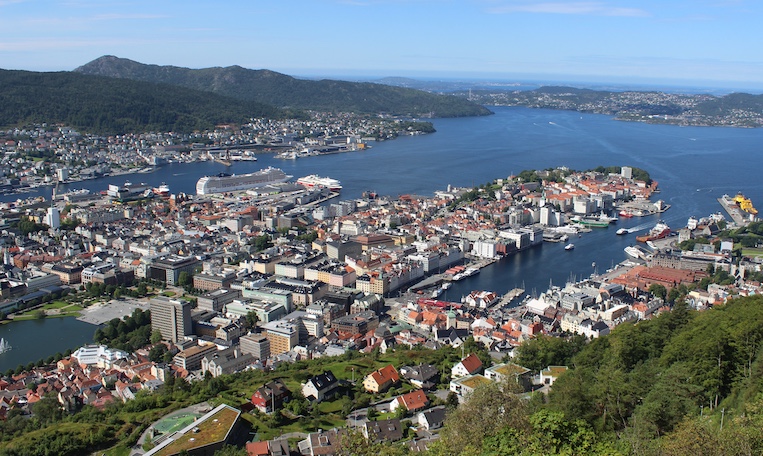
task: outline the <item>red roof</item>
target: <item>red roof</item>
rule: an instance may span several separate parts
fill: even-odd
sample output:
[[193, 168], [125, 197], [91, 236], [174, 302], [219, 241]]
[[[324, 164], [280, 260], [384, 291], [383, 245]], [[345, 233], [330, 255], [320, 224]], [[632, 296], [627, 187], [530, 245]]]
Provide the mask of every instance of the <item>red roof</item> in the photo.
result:
[[476, 355], [472, 353], [461, 361], [461, 363], [467, 371], [471, 374], [478, 372], [482, 367], [482, 363], [480, 359]]
[[246, 450], [249, 456], [269, 456], [268, 441], [259, 441], [257, 442], [251, 442], [246, 444]]
[[425, 393], [421, 390], [415, 390], [400, 396], [399, 400], [406, 408], [410, 412], [419, 410], [424, 408], [429, 404], [429, 400]]

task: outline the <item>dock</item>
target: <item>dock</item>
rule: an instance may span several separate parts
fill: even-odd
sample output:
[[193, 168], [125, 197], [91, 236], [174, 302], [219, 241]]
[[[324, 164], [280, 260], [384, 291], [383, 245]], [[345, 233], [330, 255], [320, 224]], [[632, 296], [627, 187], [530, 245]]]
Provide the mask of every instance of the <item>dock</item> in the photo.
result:
[[519, 297], [525, 293], [525, 290], [521, 288], [514, 288], [502, 296], [499, 300], [496, 305], [499, 308], [504, 307], [511, 303], [515, 299]]

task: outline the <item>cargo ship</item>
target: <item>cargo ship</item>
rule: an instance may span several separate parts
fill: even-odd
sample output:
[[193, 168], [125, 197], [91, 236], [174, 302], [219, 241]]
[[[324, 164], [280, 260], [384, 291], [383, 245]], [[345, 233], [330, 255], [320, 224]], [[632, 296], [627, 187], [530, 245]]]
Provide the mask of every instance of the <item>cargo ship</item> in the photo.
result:
[[668, 236], [672, 232], [668, 225], [664, 221], [660, 221], [650, 230], [648, 234], [636, 237], [637, 241], [646, 243], [646, 242], [664, 238]]
[[223, 173], [213, 176], [206, 176], [199, 179], [196, 185], [196, 191], [197, 195], [206, 195], [218, 193], [241, 191], [247, 190], [272, 184], [276, 184], [286, 182], [294, 176], [285, 174], [281, 169], [269, 167], [253, 173], [239, 175]]
[[740, 192], [734, 197], [734, 201], [736, 202], [740, 209], [749, 214], [753, 215], [757, 215], [758, 211], [754, 207], [750, 199], [746, 197]]
[[327, 177], [320, 177], [314, 174], [297, 179], [296, 183], [303, 186], [307, 188], [327, 188], [333, 192], [337, 192], [341, 191], [342, 187], [340, 181]]

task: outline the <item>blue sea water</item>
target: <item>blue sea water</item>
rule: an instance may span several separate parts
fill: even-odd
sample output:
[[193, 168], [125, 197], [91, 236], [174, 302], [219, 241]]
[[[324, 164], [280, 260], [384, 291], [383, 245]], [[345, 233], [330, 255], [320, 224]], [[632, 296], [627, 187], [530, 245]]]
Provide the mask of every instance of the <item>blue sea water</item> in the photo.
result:
[[[674, 229], [684, 227], [689, 216], [702, 217], [722, 210], [717, 197], [742, 191], [759, 206], [763, 205], [763, 187], [760, 182], [763, 165], [763, 129], [669, 126], [617, 121], [608, 116], [564, 111], [500, 107], [493, 116], [433, 120], [437, 133], [376, 143], [366, 151], [295, 160], [280, 160], [271, 155], [258, 155], [258, 162], [238, 162], [228, 168], [217, 163], [175, 164], [162, 167], [152, 173], [106, 178], [62, 186], [59, 191], [82, 188], [101, 192], [111, 183], [122, 184], [126, 179], [155, 185], [168, 184], [172, 192], [194, 193], [196, 181], [202, 176], [222, 172], [247, 173], [269, 166], [279, 167], [296, 178], [313, 173], [338, 179], [343, 183], [343, 198], [357, 198], [367, 189], [390, 197], [405, 194], [429, 195], [450, 185], [461, 186], [478, 185], [528, 169], [541, 169], [565, 166], [577, 170], [606, 166], [632, 166], [644, 169], [658, 182], [661, 192], [658, 196], [673, 207], [661, 216]], [[577, 248], [566, 252], [561, 244], [546, 244], [505, 259], [474, 276], [457, 283], [442, 296], [455, 302], [472, 290], [490, 290], [503, 293], [517, 286], [540, 293], [552, 282], [561, 285], [571, 277], [580, 278], [611, 267], [625, 259], [623, 248], [633, 243], [635, 235], [615, 236], [616, 228], [656, 224], [658, 217], [623, 219], [608, 229], [598, 229], [572, 240]], [[52, 354], [41, 339], [41, 352], [30, 361]], [[39, 191], [49, 197], [51, 190], [47, 188]], [[4, 196], [6, 201], [18, 196]]]

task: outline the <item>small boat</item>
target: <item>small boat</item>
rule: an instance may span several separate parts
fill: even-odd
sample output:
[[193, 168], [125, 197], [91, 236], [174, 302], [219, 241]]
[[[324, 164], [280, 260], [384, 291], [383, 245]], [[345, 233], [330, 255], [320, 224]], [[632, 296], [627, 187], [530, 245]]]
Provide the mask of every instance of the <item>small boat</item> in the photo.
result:
[[628, 209], [624, 209], [619, 212], [619, 214], [620, 216], [626, 218], [630, 218], [634, 217], [634, 214], [632, 210]]
[[564, 249], [569, 251], [574, 249], [575, 247], [573, 243], [568, 243], [570, 244], [565, 245]]
[[617, 236], [618, 235], [622, 235], [629, 234], [629, 230], [625, 228], [621, 228], [616, 231]]

